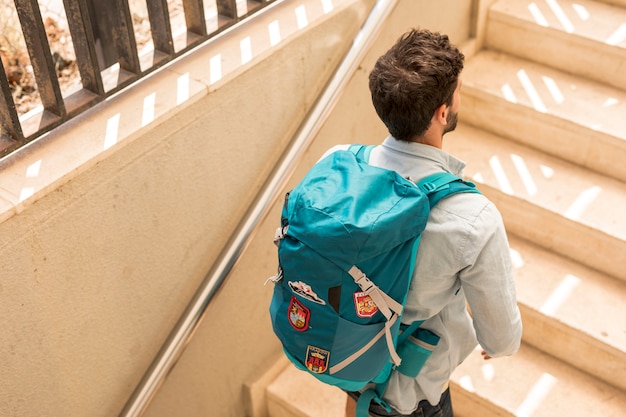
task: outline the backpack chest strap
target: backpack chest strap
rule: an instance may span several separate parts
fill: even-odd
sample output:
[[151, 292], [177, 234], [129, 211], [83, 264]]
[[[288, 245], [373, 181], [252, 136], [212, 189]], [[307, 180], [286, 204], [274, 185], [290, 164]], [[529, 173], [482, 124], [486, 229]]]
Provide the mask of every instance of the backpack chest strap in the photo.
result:
[[353, 265], [348, 272], [356, 283], [364, 293], [370, 296], [372, 300], [379, 310], [386, 317], [385, 330], [385, 334], [389, 352], [392, 360], [395, 365], [400, 366], [401, 360], [395, 349], [393, 339], [391, 332], [391, 328], [401, 313], [403, 308], [401, 304], [396, 301], [384, 292], [377, 286], [357, 267]]

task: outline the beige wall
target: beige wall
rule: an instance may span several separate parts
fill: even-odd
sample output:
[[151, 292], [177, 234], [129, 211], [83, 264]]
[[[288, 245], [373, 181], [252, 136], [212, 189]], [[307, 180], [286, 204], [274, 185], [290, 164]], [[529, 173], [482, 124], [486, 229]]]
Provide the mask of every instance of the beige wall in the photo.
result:
[[[81, 130], [78, 126], [100, 126], [98, 119], [116, 111], [124, 116], [131, 96], [146, 96], [158, 86], [172, 85], [183, 73], [198, 81], [191, 98], [171, 111], [163, 111], [154, 124], [136, 129], [126, 142], [113, 147], [100, 158], [50, 187], [32, 203], [18, 207], [0, 225], [0, 416], [116, 416], [152, 360], [268, 173], [364, 20], [375, 0], [335, 0], [336, 10], [285, 41], [231, 79], [209, 88], [202, 81], [211, 49], [193, 54], [80, 118], [60, 135], [89, 135], [100, 128]], [[245, 416], [242, 384], [270, 367], [281, 351], [271, 332], [267, 310], [272, 287], [262, 285], [275, 269], [274, 248], [271, 242], [279, 208], [277, 204], [230, 277], [208, 308], [205, 320], [146, 413], [149, 417], [181, 416]], [[383, 33], [355, 76], [295, 176], [299, 176], [331, 143], [360, 141], [374, 143], [386, 135], [369, 104], [366, 76], [376, 57], [406, 29], [417, 25], [447, 32], [459, 44], [470, 34], [470, 0], [433, 2], [404, 0], [385, 26]]]

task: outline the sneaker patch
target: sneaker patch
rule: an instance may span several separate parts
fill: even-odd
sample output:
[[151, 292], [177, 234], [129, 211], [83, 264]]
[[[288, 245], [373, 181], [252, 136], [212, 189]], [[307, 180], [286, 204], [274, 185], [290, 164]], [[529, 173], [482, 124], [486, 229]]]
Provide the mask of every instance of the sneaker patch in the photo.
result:
[[301, 281], [294, 282], [289, 280], [288, 284], [292, 291], [301, 297], [318, 304], [324, 305], [327, 303], [317, 295], [312, 289], [309, 285]]

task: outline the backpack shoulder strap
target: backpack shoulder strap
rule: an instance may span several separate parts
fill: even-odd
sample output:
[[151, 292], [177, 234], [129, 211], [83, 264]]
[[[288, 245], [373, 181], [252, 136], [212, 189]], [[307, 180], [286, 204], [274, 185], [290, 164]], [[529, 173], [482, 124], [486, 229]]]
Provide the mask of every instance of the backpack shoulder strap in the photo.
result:
[[351, 152], [354, 153], [357, 157], [365, 162], [369, 162], [369, 157], [371, 152], [374, 147], [375, 149], [375, 145], [371, 145], [353, 144], [347, 149]]
[[416, 184], [422, 191], [428, 195], [431, 208], [433, 207], [442, 199], [458, 193], [476, 193], [480, 194], [480, 192], [472, 182], [463, 180], [457, 176], [453, 174], [445, 172], [441, 172], [425, 177]]
[[[449, 196], [459, 193], [476, 193], [480, 194], [474, 183], [464, 180], [453, 174], [446, 172], [439, 172], [426, 177], [415, 184], [428, 196], [431, 208], [435, 206], [440, 200]], [[358, 158], [367, 163], [369, 163], [370, 152], [377, 146], [373, 145], [353, 144], [349, 146], [348, 151], [352, 152]]]

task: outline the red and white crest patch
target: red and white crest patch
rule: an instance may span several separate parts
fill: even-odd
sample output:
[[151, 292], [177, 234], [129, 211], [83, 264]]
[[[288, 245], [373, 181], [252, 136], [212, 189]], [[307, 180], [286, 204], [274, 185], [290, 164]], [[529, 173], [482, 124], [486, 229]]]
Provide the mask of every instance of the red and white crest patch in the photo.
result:
[[292, 296], [291, 301], [289, 307], [289, 322], [294, 329], [298, 331], [305, 331], [308, 329], [310, 316], [310, 310], [297, 300], [295, 296]]
[[379, 311], [371, 296], [363, 292], [355, 292], [354, 295], [354, 300], [356, 312], [358, 317], [365, 318], [371, 318]]

